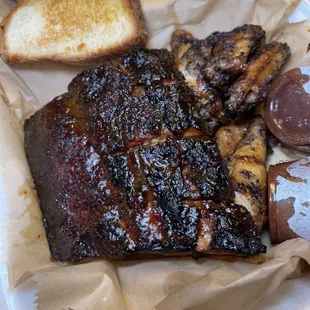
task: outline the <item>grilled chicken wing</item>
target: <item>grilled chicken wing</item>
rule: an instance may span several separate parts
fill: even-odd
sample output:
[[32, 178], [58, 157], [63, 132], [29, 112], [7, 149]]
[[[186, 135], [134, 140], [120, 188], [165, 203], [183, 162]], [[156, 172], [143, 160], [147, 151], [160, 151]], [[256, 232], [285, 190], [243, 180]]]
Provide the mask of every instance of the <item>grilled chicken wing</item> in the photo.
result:
[[230, 32], [223, 32], [221, 33], [217, 32], [212, 34], [216, 39], [216, 43], [212, 51], [212, 58], [205, 64], [204, 71], [205, 78], [209, 81], [212, 86], [217, 87], [225, 86], [246, 69], [246, 64], [250, 55], [256, 51], [256, 47], [260, 48], [265, 41], [265, 31], [262, 30], [261, 26], [251, 25], [243, 25], [242, 27], [238, 27]]
[[224, 159], [232, 153], [243, 138], [247, 130], [249, 125], [249, 121], [231, 121], [226, 124], [222, 126], [217, 130], [216, 135], [216, 141], [222, 158]]
[[264, 48], [248, 65], [246, 70], [228, 90], [227, 95], [227, 99], [225, 103], [225, 112], [232, 118], [252, 108], [263, 101], [267, 95], [267, 90], [270, 83], [277, 74], [280, 69], [285, 63], [290, 55], [290, 47], [286, 44], [276, 42], [272, 42], [264, 47]]
[[201, 73], [201, 68], [205, 63], [207, 57], [208, 59], [211, 55], [211, 43], [209, 48], [207, 48], [208, 43], [206, 40], [204, 43], [204, 48], [203, 45], [203, 40], [198, 40], [194, 38], [191, 34], [183, 30], [177, 30], [172, 34], [171, 43], [171, 47], [173, 56], [174, 55], [177, 67], [181, 71], [185, 77], [187, 83], [195, 89], [199, 85], [197, 85], [199, 77]]
[[205, 66], [205, 61], [211, 57], [212, 48], [214, 44], [213, 39], [199, 40], [195, 39], [191, 34], [183, 30], [177, 30], [172, 34], [171, 44], [172, 52], [175, 58], [177, 67], [183, 74], [188, 84], [195, 93], [198, 100], [196, 109], [200, 117], [202, 117], [206, 122], [206, 129], [212, 132], [217, 128], [219, 123], [224, 118], [222, 102], [217, 92], [209, 83], [205, 81], [202, 75], [201, 68]]
[[247, 208], [257, 225], [260, 231], [266, 220], [266, 191], [267, 173], [265, 164], [267, 153], [267, 145], [266, 126], [262, 117], [260, 116], [255, 116], [251, 121], [247, 132], [231, 157], [228, 163], [232, 184], [235, 195], [234, 202]]

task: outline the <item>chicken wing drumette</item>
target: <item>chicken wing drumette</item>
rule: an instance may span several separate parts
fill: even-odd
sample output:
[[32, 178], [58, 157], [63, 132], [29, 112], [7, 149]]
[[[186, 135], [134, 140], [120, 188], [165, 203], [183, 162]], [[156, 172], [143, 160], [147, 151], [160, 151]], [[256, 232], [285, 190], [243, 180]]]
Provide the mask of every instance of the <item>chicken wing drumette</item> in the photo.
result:
[[273, 42], [266, 45], [261, 52], [248, 63], [245, 71], [229, 89], [226, 95], [227, 99], [225, 102], [225, 113], [231, 118], [241, 115], [245, 112], [250, 110], [266, 99], [268, 87], [281, 68], [286, 62], [290, 55], [290, 47], [286, 44], [277, 42]]
[[203, 70], [205, 78], [213, 87], [221, 87], [226, 86], [232, 82], [236, 77], [245, 71], [248, 60], [250, 56], [256, 53], [261, 49], [265, 42], [265, 31], [262, 30], [261, 26], [251, 25], [243, 25], [242, 27], [238, 27], [230, 32], [216, 32], [211, 35], [212, 41], [216, 42], [212, 50], [211, 57], [206, 63]]
[[176, 64], [178, 68], [183, 74], [188, 84], [194, 92], [198, 100], [197, 103], [197, 112], [206, 122], [207, 129], [213, 132], [223, 120], [224, 115], [222, 102], [217, 92], [204, 78], [202, 73], [202, 69], [205, 65], [206, 61], [211, 57], [211, 54], [214, 43], [214, 37], [204, 40], [197, 40], [189, 33], [183, 30], [177, 30], [172, 34], [171, 44], [172, 52], [176, 60]]

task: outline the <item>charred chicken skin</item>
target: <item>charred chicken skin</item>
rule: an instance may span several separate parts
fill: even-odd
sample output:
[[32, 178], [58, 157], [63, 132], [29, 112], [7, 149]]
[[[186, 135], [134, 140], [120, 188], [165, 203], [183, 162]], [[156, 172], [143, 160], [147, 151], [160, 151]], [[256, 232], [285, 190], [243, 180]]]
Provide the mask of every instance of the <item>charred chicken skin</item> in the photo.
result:
[[243, 25], [245, 26], [235, 28], [232, 32], [217, 32], [212, 34], [213, 40], [211, 41], [216, 41], [212, 50], [212, 55], [206, 63], [203, 69], [205, 78], [213, 87], [221, 87], [229, 85], [235, 78], [246, 70], [246, 65], [250, 56], [256, 52], [265, 41], [265, 33], [260, 26], [250, 25]]
[[[216, 140], [223, 158], [228, 164], [232, 185], [234, 192], [234, 202], [247, 208], [257, 225], [260, 231], [266, 221], [266, 195], [267, 173], [266, 167], [267, 147], [267, 139], [266, 126], [261, 116], [256, 116], [249, 120], [237, 123], [233, 123], [225, 125], [219, 129], [216, 135]], [[228, 139], [230, 142], [226, 143]]]
[[249, 62], [245, 71], [229, 89], [226, 95], [227, 100], [225, 102], [225, 112], [232, 118], [240, 115], [256, 106], [265, 100], [267, 96], [268, 87], [281, 68], [286, 62], [290, 55], [290, 47], [286, 44], [277, 42], [273, 42], [266, 45], [260, 53], [256, 55], [256, 57]]
[[227, 158], [236, 148], [243, 138], [249, 126], [249, 121], [247, 120], [243, 120], [241, 121], [231, 121], [222, 126], [217, 130], [216, 135], [216, 141], [219, 148], [220, 153], [223, 159]]
[[223, 111], [223, 104], [216, 90], [204, 79], [202, 70], [205, 66], [206, 62], [211, 56], [212, 49], [214, 44], [213, 40], [197, 40], [189, 33], [183, 30], [176, 30], [173, 34], [171, 40], [171, 46], [172, 54], [174, 55], [177, 67], [183, 74], [187, 83], [194, 92], [197, 98], [195, 109], [199, 116], [205, 120], [205, 129], [213, 133], [214, 131], [223, 120], [224, 116]]
[[200, 114], [210, 126], [210, 130], [217, 129], [223, 123], [237, 118], [242, 119], [244, 115], [266, 99], [268, 87], [281, 68], [286, 62], [290, 55], [290, 50], [287, 44], [273, 42], [265, 45], [265, 33], [260, 26], [250, 25], [245, 25], [228, 32], [215, 32], [203, 40], [197, 40], [189, 33], [182, 30], [177, 30], [172, 34], [171, 45], [177, 66], [183, 73], [187, 82], [193, 89], [198, 99], [197, 106]]
[[160, 253], [170, 255], [192, 255], [196, 257], [207, 254], [236, 255], [254, 255], [265, 252], [266, 248], [261, 243], [256, 224], [247, 208], [234, 204], [231, 183], [227, 166], [222, 160], [216, 143], [204, 129], [203, 123], [194, 109], [196, 98], [175, 65], [173, 57], [168, 51], [138, 49], [116, 62], [108, 62], [97, 68], [85, 71], [72, 80], [66, 94], [57, 97], [25, 121], [25, 148], [38, 194], [49, 245], [54, 259], [60, 261], [78, 261], [84, 258], [99, 257], [119, 259], [134, 253]]

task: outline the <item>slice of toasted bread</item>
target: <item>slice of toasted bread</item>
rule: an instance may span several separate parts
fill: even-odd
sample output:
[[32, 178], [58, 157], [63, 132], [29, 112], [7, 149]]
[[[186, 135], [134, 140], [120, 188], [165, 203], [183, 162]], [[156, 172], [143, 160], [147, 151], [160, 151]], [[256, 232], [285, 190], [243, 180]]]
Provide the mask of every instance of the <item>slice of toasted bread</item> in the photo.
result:
[[8, 63], [33, 61], [44, 59], [49, 59], [67, 62], [84, 62], [110, 58], [119, 56], [136, 46], [144, 46], [146, 39], [146, 32], [139, 0], [24, 0], [19, 2], [18, 6], [10, 12], [8, 16], [1, 22], [0, 45], [2, 57]]

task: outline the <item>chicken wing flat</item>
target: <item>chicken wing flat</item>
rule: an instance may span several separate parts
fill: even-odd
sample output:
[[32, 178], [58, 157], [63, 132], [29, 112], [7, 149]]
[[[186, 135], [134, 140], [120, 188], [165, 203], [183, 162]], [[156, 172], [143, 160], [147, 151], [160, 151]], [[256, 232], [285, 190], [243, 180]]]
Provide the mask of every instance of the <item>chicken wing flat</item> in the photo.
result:
[[247, 208], [247, 209], [251, 214], [260, 231], [266, 220], [266, 191], [267, 173], [265, 164], [267, 153], [267, 141], [266, 126], [262, 117], [260, 116], [256, 116], [250, 121], [250, 125], [245, 135], [230, 158], [228, 164], [232, 184], [235, 195], [234, 202]]
[[285, 43], [273, 42], [266, 45], [262, 51], [254, 59], [249, 62], [245, 71], [228, 90], [226, 95], [227, 99], [225, 102], [225, 112], [231, 119], [249, 110], [266, 99], [268, 87], [271, 82], [278, 73], [280, 69], [286, 62], [290, 55], [290, 47]]
[[230, 155], [235, 150], [237, 146], [241, 141], [246, 133], [249, 126], [249, 121], [245, 120], [241, 120], [243, 121], [231, 121], [220, 127], [217, 131], [215, 136], [218, 147], [222, 158], [224, 159]]
[[205, 65], [207, 59], [211, 57], [212, 48], [214, 44], [213, 39], [199, 40], [195, 39], [191, 34], [183, 30], [176, 30], [172, 36], [171, 42], [172, 54], [174, 55], [177, 67], [183, 74], [187, 83], [193, 90], [198, 100], [196, 104], [197, 108], [196, 109], [200, 117], [202, 117], [206, 122], [206, 129], [213, 133], [218, 126], [219, 122], [221, 122], [224, 116], [222, 102], [217, 92], [209, 83], [204, 80], [202, 73], [202, 69]]
[[210, 41], [216, 41], [212, 51], [212, 55], [211, 59], [207, 61], [203, 71], [206, 79], [213, 87], [220, 87], [228, 85], [233, 79], [245, 71], [248, 59], [253, 53], [257, 52], [265, 42], [265, 33], [260, 26], [252, 25], [245, 25], [236, 28], [230, 32], [215, 32], [210, 36], [214, 38]]

